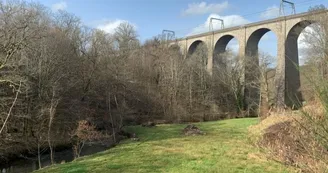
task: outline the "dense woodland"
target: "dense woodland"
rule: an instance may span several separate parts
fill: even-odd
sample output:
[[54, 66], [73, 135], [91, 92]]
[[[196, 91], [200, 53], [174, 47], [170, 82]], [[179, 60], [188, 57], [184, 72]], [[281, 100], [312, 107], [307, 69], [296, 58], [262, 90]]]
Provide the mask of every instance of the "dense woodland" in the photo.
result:
[[[185, 59], [177, 47], [168, 47], [167, 40], [157, 37], [141, 44], [135, 29], [130, 23], [122, 23], [116, 30], [115, 34], [107, 34], [102, 31], [85, 27], [77, 17], [62, 11], [54, 14], [40, 4], [13, 1], [0, 4], [0, 53], [1, 88], [0, 145], [0, 158], [5, 159], [9, 156], [28, 151], [33, 152], [42, 151], [46, 148], [52, 152], [54, 147], [74, 143], [77, 137], [77, 130], [83, 128], [92, 128], [105, 133], [107, 137], [114, 138], [124, 125], [137, 124], [150, 121], [171, 122], [201, 121], [214, 120], [237, 116], [241, 113], [241, 108], [236, 103], [240, 102], [240, 91], [238, 83], [240, 75], [225, 76], [214, 78], [210, 77], [206, 70], [206, 62], [207, 58], [204, 47], [199, 47], [192, 57]], [[82, 138], [89, 141], [88, 136], [96, 135], [87, 135]]]
[[[102, 31], [85, 27], [78, 17], [63, 11], [53, 13], [38, 3], [31, 3], [14, 1], [0, 2], [0, 114], [0, 160], [4, 160], [22, 153], [38, 153], [45, 150], [52, 153], [57, 146], [66, 145], [74, 145], [78, 157], [79, 144], [84, 141], [105, 138], [111, 138], [116, 142], [123, 126], [147, 122], [174, 123], [216, 120], [228, 118], [251, 116], [258, 116], [258, 108], [264, 105], [266, 109], [259, 109], [268, 112], [275, 98], [271, 85], [274, 75], [274, 70], [270, 65], [272, 57], [263, 54], [259, 64], [253, 64], [259, 73], [248, 83], [240, 83], [245, 64], [240, 64], [237, 57], [229, 51], [223, 55], [216, 55], [222, 58], [217, 62], [212, 76], [206, 71], [207, 55], [204, 47], [200, 45], [192, 56], [185, 58], [177, 47], [169, 47], [166, 39], [160, 36], [147, 41], [141, 45], [135, 27], [128, 23], [123, 23], [116, 29], [115, 34], [108, 34]], [[243, 88], [248, 85], [259, 90], [259, 98], [252, 100], [245, 100], [243, 96]], [[321, 72], [319, 76], [324, 77], [326, 73], [327, 61], [322, 59], [309, 60], [308, 66], [317, 67]], [[88, 130], [87, 135], [80, 132], [84, 130]], [[311, 49], [313, 54], [318, 51]]]

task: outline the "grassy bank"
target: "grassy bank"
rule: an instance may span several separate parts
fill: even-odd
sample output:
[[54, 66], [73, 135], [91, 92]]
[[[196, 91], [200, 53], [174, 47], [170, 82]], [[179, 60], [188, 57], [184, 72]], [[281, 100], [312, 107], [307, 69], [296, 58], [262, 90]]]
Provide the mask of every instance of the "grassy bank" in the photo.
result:
[[54, 166], [37, 171], [38, 173], [47, 172], [135, 172], [184, 172], [188, 173], [193, 172], [226, 172], [257, 173], [270, 172], [274, 173], [283, 172], [292, 172], [292, 170], [279, 163], [266, 159], [255, 147], [251, 146], [247, 140], [247, 127], [253, 124], [257, 123], [257, 119], [235, 119], [222, 121], [199, 123], [195, 124], [207, 134], [203, 136], [185, 136], [181, 134], [181, 131], [186, 125], [163, 125], [153, 128], [146, 128], [138, 126], [128, 128], [128, 132], [135, 132], [141, 140], [136, 142], [129, 140], [124, 141], [116, 147], [103, 152], [79, 159], [73, 162]]

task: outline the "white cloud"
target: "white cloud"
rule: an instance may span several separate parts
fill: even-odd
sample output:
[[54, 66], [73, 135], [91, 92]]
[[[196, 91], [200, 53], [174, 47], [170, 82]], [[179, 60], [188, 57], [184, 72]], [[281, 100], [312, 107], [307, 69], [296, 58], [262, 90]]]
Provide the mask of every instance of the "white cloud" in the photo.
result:
[[53, 11], [64, 10], [67, 8], [67, 3], [64, 1], [63, 1], [53, 4], [51, 8]]
[[192, 15], [197, 15], [213, 13], [220, 13], [228, 8], [229, 5], [227, 1], [221, 3], [217, 3], [207, 4], [206, 2], [194, 3], [188, 4], [188, 8], [184, 10], [183, 10], [182, 14], [183, 16]]
[[[224, 22], [225, 28], [241, 25], [249, 23], [249, 21], [241, 16], [237, 15], [219, 16], [221, 15], [215, 14], [211, 14], [207, 19], [204, 24], [202, 24], [195, 28], [188, 34], [186, 35], [193, 35], [202, 33], [210, 31], [209, 30], [210, 18], [218, 18], [223, 20]], [[212, 23], [214, 31], [215, 30], [221, 29], [221, 23], [218, 21], [213, 20]]]
[[274, 5], [275, 6], [268, 7], [265, 12], [261, 13], [260, 17], [263, 19], [269, 19], [279, 17], [279, 7], [278, 7]]
[[228, 43], [227, 48], [230, 49], [231, 49], [234, 54], [237, 54], [239, 50], [239, 44], [237, 40], [238, 39], [233, 39]]
[[107, 33], [111, 34], [115, 33], [115, 29], [122, 23], [127, 22], [134, 26], [135, 30], [137, 28], [136, 25], [129, 22], [125, 20], [115, 19], [117, 20], [104, 20], [97, 25], [96, 28], [102, 30]]

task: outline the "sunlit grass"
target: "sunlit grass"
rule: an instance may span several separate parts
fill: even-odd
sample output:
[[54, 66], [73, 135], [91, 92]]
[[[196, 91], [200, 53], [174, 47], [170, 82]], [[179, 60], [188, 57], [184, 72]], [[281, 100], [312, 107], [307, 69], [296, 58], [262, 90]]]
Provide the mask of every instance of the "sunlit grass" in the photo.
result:
[[153, 128], [146, 128], [138, 126], [128, 127], [127, 130], [137, 134], [140, 140], [136, 142], [128, 140], [124, 141], [116, 147], [103, 152], [86, 157], [81, 158], [73, 162], [54, 166], [40, 170], [39, 172], [108, 172], [176, 172], [182, 173], [199, 172], [226, 172], [257, 173], [270, 172], [274, 173], [281, 172], [290, 172], [293, 170], [273, 161], [265, 159], [263, 155], [258, 152], [256, 148], [250, 145], [247, 139], [247, 127], [253, 124], [257, 123], [257, 119], [236, 119], [232, 120], [228, 120], [212, 122], [198, 123], [196, 125], [207, 134], [203, 136], [185, 136], [181, 134], [181, 131], [186, 125], [163, 125]]

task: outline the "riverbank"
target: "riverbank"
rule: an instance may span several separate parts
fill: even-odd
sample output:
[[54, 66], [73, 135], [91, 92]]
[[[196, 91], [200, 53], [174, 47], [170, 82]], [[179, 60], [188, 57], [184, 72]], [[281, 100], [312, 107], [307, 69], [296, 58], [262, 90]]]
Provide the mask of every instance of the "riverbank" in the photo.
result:
[[285, 166], [279, 163], [268, 159], [247, 141], [247, 128], [251, 125], [255, 124], [259, 121], [254, 118], [247, 118], [243, 119], [236, 119], [210, 122], [196, 123], [196, 126], [206, 133], [206, 135], [194, 136], [185, 136], [180, 132], [186, 125], [180, 124], [166, 125], [162, 125], [152, 128], [137, 126], [128, 127], [126, 130], [131, 133], [136, 133], [140, 141], [126, 140], [114, 148], [95, 154], [78, 159], [73, 162], [52, 166], [35, 172], [39, 173], [52, 172], [56, 173], [65, 172], [74, 172], [78, 173], [83, 172], [189, 172], [250, 172], [255, 173], [270, 172], [274, 173], [285, 172], [293, 172], [293, 169]]

